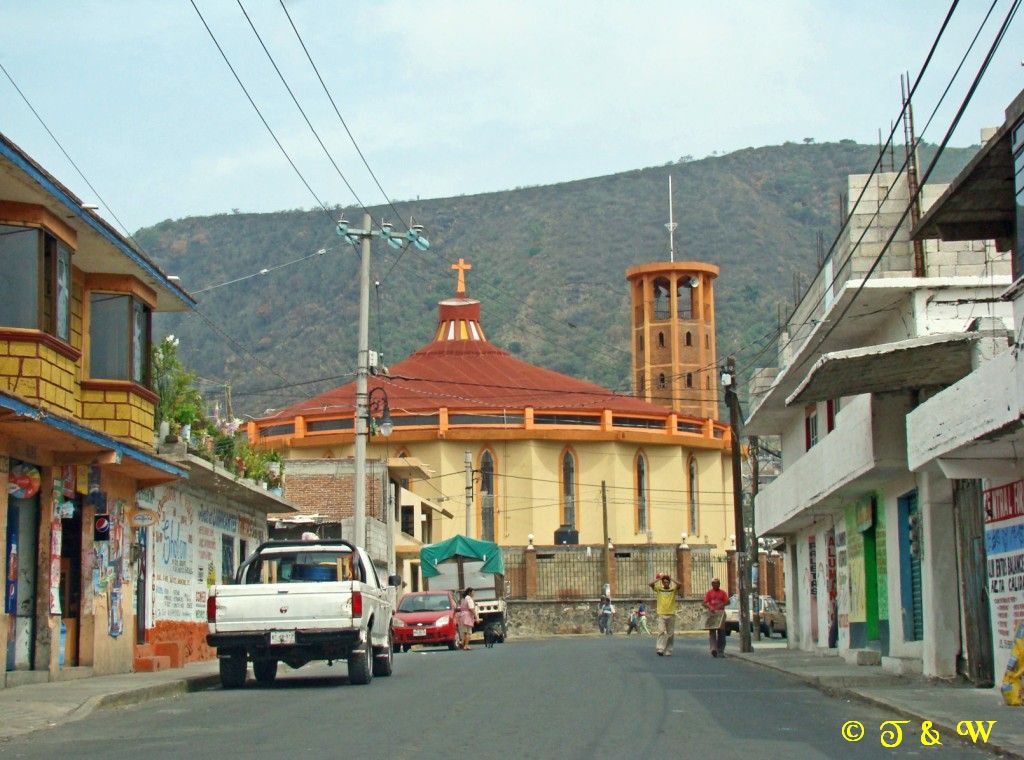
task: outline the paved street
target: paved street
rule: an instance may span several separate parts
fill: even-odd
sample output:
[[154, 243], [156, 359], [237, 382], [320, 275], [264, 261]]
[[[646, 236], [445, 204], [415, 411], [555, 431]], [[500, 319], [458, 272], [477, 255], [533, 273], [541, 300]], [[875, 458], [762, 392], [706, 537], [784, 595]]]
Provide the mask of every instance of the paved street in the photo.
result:
[[[284, 667], [274, 688], [257, 688], [252, 680], [244, 691], [209, 690], [121, 709], [96, 711], [89, 718], [0, 743], [0, 758], [190, 758], [368, 757], [423, 758], [463, 756], [478, 758], [636, 758], [641, 757], [798, 758], [920, 756], [945, 758], [992, 756], [942, 737], [943, 747], [922, 747], [917, 730], [907, 730], [902, 747], [890, 750], [880, 747], [877, 728], [882, 721], [901, 716], [884, 714], [875, 708], [830, 698], [787, 677], [729, 658], [723, 661], [708, 657], [704, 638], [679, 637], [673, 658], [655, 657], [652, 639], [582, 637], [506, 643], [489, 650], [480, 646], [467, 653], [432, 650], [397, 655], [394, 676], [362, 687], [348, 685], [344, 666], [316, 665], [293, 672]], [[857, 719], [868, 727], [863, 741], [853, 744], [839, 737], [842, 724]]]

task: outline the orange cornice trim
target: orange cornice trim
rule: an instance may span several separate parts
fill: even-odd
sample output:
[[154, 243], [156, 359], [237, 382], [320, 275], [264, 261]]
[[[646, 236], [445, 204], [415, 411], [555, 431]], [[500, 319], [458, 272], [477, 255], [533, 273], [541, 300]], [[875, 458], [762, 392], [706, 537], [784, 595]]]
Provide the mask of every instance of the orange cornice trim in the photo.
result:
[[85, 287], [87, 291], [103, 291], [130, 294], [135, 296], [155, 310], [157, 300], [156, 292], [132, 275], [126, 275], [99, 273], [87, 273], [85, 279]]
[[81, 388], [84, 390], [107, 391], [118, 391], [131, 393], [151, 403], [155, 404], [159, 402], [159, 396], [154, 392], [137, 383], [131, 381], [86, 379], [81, 381]]
[[69, 225], [44, 207], [39, 205], [12, 201], [0, 201], [0, 223], [20, 225], [35, 226], [44, 228], [72, 249], [77, 249], [77, 232]]
[[31, 342], [45, 345], [64, 357], [76, 362], [81, 359], [81, 352], [56, 337], [42, 331], [27, 329], [5, 328], [0, 330], [0, 340]]

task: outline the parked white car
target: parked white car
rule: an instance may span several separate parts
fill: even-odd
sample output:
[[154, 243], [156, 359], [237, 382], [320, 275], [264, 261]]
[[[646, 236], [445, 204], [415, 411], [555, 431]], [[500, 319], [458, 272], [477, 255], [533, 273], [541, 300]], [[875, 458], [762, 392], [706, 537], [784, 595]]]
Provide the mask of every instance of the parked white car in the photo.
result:
[[256, 680], [263, 685], [274, 681], [280, 661], [296, 669], [313, 660], [346, 660], [351, 683], [368, 684], [374, 675], [389, 676], [392, 671], [392, 586], [400, 585], [400, 577], [391, 575], [385, 587], [365, 551], [344, 540], [319, 540], [311, 541], [275, 541], [263, 543], [239, 568], [235, 584], [212, 586], [207, 600], [208, 644], [217, 649], [223, 688], [238, 688], [245, 684], [248, 660], [252, 661]]
[[[783, 637], [787, 636], [787, 624], [785, 612], [781, 606], [769, 595], [761, 595], [755, 599], [759, 606], [760, 624], [762, 635], [769, 637], [777, 633]], [[728, 635], [739, 630], [739, 603], [737, 595], [733, 595], [725, 609], [725, 626]], [[752, 614], [755, 598], [751, 597]], [[751, 632], [753, 632], [753, 621], [751, 621]]]

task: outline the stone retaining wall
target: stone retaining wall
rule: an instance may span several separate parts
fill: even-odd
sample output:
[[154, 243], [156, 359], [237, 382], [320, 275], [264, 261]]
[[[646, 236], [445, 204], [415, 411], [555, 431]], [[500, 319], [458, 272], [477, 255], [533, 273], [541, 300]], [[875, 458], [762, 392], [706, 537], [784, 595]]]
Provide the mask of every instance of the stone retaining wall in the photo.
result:
[[[580, 634], [597, 632], [597, 598], [570, 602], [550, 601], [508, 601], [507, 633], [509, 637], [561, 634]], [[700, 598], [679, 600], [677, 615], [676, 631], [696, 630], [698, 620], [702, 611]], [[630, 609], [637, 604], [637, 600], [613, 600], [616, 612], [613, 618], [613, 631], [625, 633]], [[649, 625], [653, 633], [657, 631], [657, 617], [654, 612], [654, 600], [644, 600], [648, 610]]]

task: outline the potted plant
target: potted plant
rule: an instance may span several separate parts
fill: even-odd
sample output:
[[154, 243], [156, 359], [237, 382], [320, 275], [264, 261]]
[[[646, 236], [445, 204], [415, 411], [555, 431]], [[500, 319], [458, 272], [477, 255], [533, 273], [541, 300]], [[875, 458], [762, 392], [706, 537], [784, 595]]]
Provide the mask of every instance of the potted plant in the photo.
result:
[[183, 403], [174, 411], [174, 420], [180, 425], [181, 437], [187, 444], [190, 439], [191, 433], [191, 425], [197, 416], [197, 409], [192, 403]]

